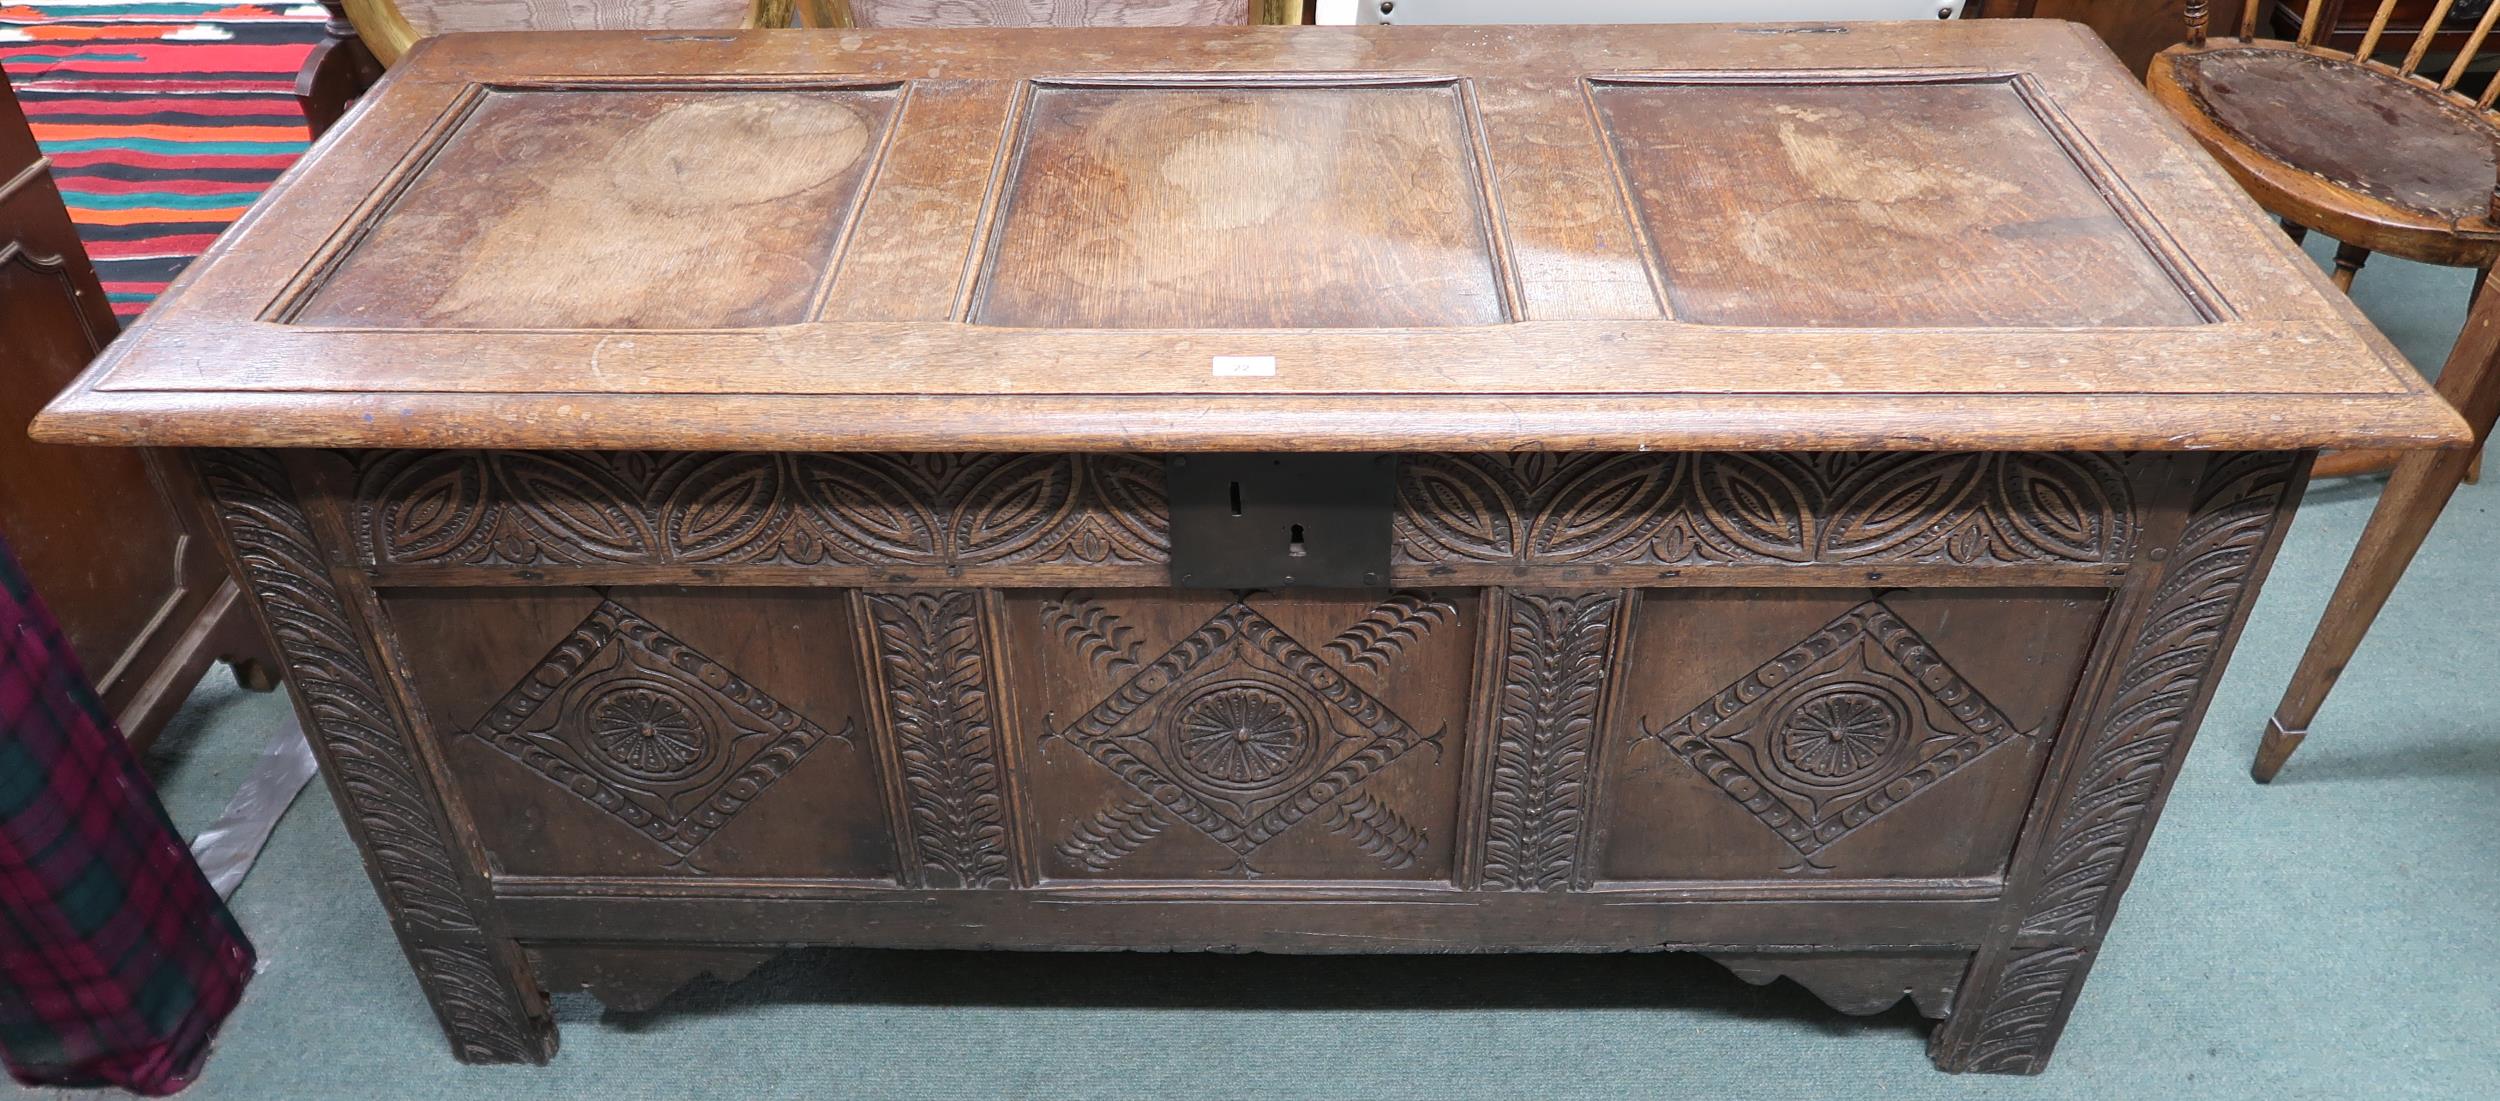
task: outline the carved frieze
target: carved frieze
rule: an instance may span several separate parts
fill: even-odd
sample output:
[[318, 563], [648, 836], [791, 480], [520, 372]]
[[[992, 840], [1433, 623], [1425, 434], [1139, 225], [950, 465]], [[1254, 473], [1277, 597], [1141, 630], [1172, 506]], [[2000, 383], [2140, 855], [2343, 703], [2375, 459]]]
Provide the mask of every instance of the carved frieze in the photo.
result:
[[1881, 562], [1968, 565], [1995, 563], [2089, 564], [2125, 561], [2135, 532], [2129, 486], [2115, 457], [2089, 454], [1759, 453], [1669, 453], [1630, 454], [1517, 453], [1413, 456], [1401, 462], [1395, 564], [1418, 566], [1675, 566], [1717, 562], [1786, 565]]
[[[1160, 463], [1134, 454], [973, 455], [403, 451], [360, 454], [351, 518], [361, 558], [377, 567], [853, 567], [897, 572], [1161, 567], [1168, 563], [1169, 511]], [[2132, 493], [2118, 457], [2092, 454], [1857, 453], [1417, 454], [1400, 459], [1393, 568], [1409, 580], [1501, 579], [1517, 568], [1665, 568], [1712, 563], [1795, 566], [1879, 564], [2092, 566], [2125, 562], [2135, 539]]]
[[842, 565], [894, 568], [1161, 564], [1169, 555], [1160, 466], [1129, 455], [1027, 455], [401, 451], [360, 455], [353, 514], [355, 537], [364, 560], [381, 566]]

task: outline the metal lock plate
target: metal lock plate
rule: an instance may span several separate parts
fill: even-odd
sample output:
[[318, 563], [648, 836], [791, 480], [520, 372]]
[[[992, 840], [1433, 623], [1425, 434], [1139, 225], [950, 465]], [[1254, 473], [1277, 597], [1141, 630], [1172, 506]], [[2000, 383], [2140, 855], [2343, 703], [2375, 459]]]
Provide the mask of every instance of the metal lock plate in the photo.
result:
[[1324, 588], [1381, 587], [1388, 585], [1392, 512], [1396, 497], [1394, 456], [1379, 454], [1244, 453], [1177, 456], [1166, 459], [1173, 584], [1183, 588]]

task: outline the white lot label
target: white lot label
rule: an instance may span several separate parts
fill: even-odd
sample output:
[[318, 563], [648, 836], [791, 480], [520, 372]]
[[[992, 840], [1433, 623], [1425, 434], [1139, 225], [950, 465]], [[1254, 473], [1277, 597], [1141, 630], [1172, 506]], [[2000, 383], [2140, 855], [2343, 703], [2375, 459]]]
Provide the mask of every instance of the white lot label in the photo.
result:
[[1212, 374], [1217, 377], [1272, 376], [1276, 374], [1276, 359], [1272, 356], [1214, 356], [1212, 360]]

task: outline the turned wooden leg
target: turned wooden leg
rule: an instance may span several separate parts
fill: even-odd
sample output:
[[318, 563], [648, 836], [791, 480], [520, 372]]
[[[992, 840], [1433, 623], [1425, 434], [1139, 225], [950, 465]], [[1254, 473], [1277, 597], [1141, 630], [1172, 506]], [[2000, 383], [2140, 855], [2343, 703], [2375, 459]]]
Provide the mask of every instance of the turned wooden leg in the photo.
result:
[[2348, 294], [2359, 272], [2372, 254], [2369, 249], [2346, 243], [2338, 246], [2335, 259], [2335, 269], [2331, 278], [2338, 289]]
[[2304, 243], [2309, 230], [2287, 218], [2279, 220], [2281, 227], [2295, 243]]
[[[2258, 782], [2269, 782], [2309, 733], [2309, 725], [2474, 458], [2473, 450], [2412, 454], [2401, 461], [2380, 499], [2283, 698], [2270, 719], [2250, 772]], [[2478, 301], [2438, 383], [2440, 394], [2459, 407], [2479, 441], [2487, 437], [2500, 410], [2500, 364], [2500, 299]]]

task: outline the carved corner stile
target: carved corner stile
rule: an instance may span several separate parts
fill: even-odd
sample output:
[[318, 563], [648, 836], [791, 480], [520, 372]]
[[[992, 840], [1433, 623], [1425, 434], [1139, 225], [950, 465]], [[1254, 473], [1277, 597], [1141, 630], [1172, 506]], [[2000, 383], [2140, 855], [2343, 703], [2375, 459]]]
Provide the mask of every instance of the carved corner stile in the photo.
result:
[[224, 533], [226, 547], [285, 667], [295, 703], [350, 832], [362, 849], [387, 913], [459, 1060], [470, 1063], [547, 1062], [557, 1046], [552, 1020], [517, 945], [497, 934], [483, 917], [484, 876], [452, 835], [446, 808], [423, 763], [410, 726], [381, 675], [368, 611], [336, 584], [313, 519], [277, 452], [214, 450], [196, 452], [196, 465]]
[[2124, 605], [2109, 624], [2124, 652], [2067, 732], [2011, 870], [1998, 929], [1980, 949], [1956, 999], [1957, 1012], [1936, 1030], [1929, 1054], [1947, 1071], [2031, 1074], [2044, 1070], [2219, 678], [2306, 482], [2309, 453], [2223, 453], [2203, 460], [2168, 539], [2147, 540], [2140, 582], [2131, 578]]

